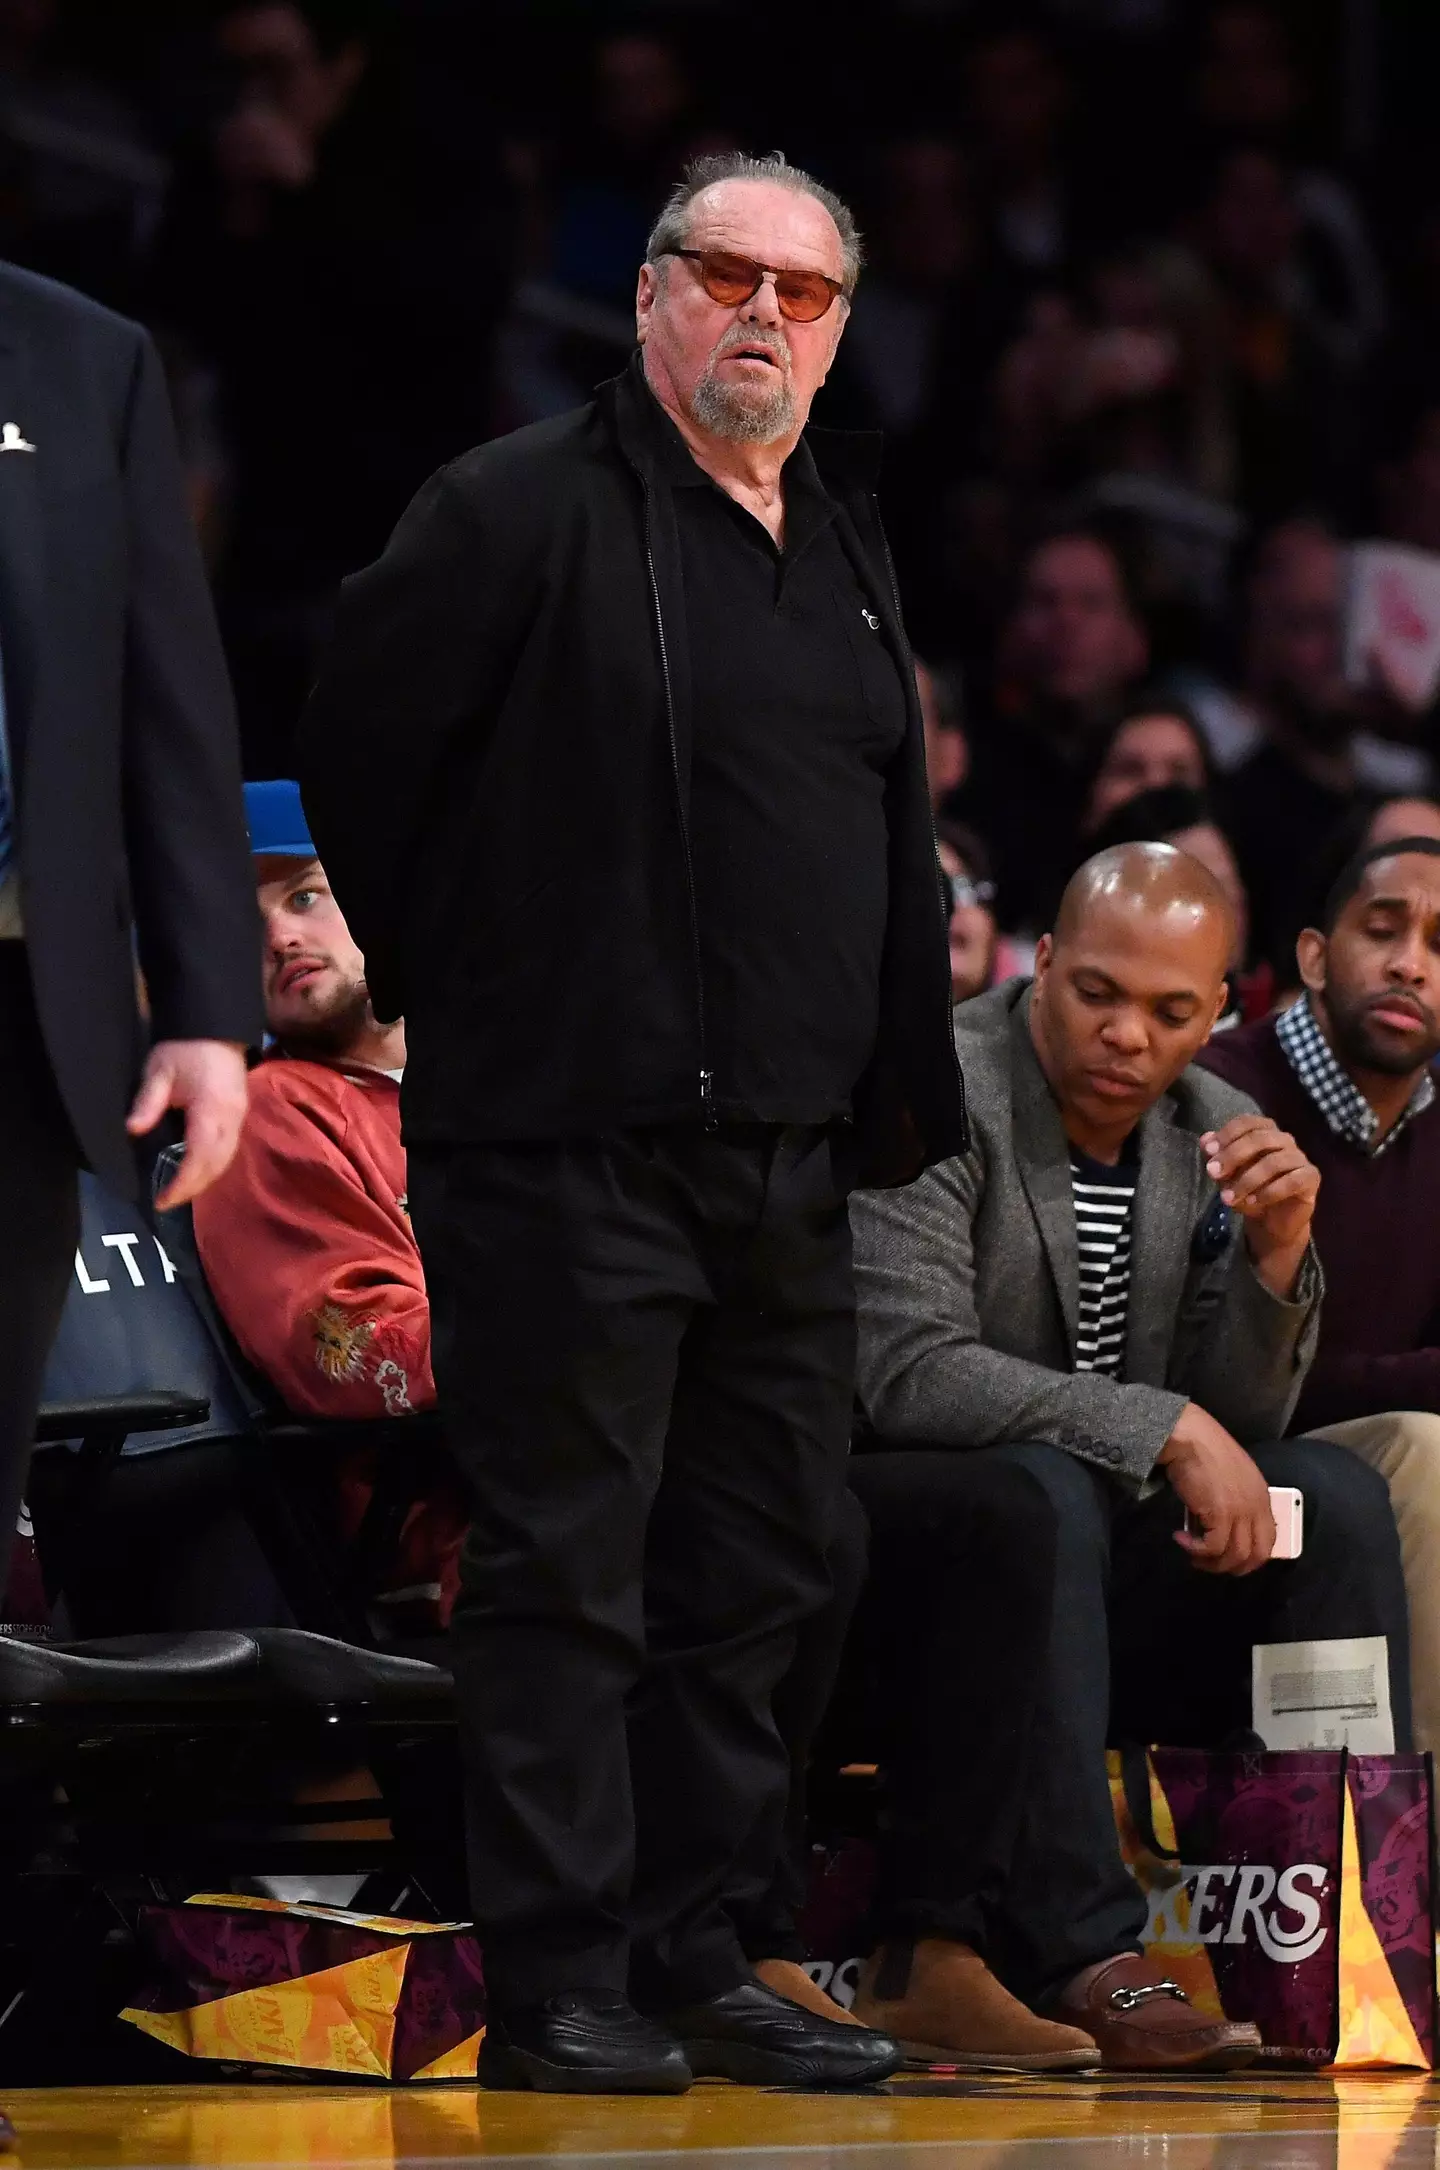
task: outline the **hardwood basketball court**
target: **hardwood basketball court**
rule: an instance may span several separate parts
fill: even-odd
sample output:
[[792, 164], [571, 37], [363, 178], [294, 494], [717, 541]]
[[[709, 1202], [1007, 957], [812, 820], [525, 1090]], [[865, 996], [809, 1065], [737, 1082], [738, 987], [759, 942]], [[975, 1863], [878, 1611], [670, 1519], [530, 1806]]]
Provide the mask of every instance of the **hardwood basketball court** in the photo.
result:
[[1440, 2160], [1440, 2081], [1418, 2072], [1368, 2075], [1045, 2082], [1007, 2078], [900, 2079], [886, 2091], [864, 2096], [783, 2094], [700, 2083], [684, 2098], [635, 2100], [483, 2094], [470, 2085], [383, 2089], [290, 2083], [13, 2092], [6, 2105], [20, 2132], [19, 2162], [28, 2170], [166, 2170], [173, 2165], [224, 2166], [224, 2170], [381, 2170], [540, 2158], [571, 2166], [702, 2161], [715, 2170], [928, 2170], [950, 2161], [966, 2170], [1087, 2170], [1092, 2163], [1152, 2170], [1431, 2170]]

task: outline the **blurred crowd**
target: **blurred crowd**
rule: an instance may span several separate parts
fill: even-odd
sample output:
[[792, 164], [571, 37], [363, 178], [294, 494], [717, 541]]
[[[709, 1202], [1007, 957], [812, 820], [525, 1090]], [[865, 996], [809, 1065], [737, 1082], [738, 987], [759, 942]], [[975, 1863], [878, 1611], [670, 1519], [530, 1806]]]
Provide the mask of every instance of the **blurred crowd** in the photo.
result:
[[1440, 163], [1409, 88], [1428, 34], [1372, 12], [1247, 0], [1053, 0], [1049, 7], [898, 9], [858, 42], [803, 7], [765, 24], [765, 67], [730, 65], [738, 47], [709, 10], [594, 11], [573, 21], [446, 0], [216, 0], [211, 6], [0, 0], [0, 252], [141, 317], [162, 340], [240, 703], [249, 775], [288, 773], [294, 727], [339, 577], [371, 559], [424, 475], [474, 441], [577, 404], [632, 348], [634, 272], [655, 207], [685, 158], [710, 147], [782, 145], [857, 204], [869, 263], [817, 422], [886, 432], [883, 500], [913, 642], [932, 667], [938, 809], [968, 830], [966, 868], [1008, 937], [1034, 937], [1071, 868], [1141, 789], [1182, 791], [1162, 818], [1193, 833], [1250, 903], [1244, 965], [1283, 976], [1296, 931], [1376, 804], [1431, 791], [1435, 725], [1383, 670], [1343, 669], [1348, 538], [1440, 545]]

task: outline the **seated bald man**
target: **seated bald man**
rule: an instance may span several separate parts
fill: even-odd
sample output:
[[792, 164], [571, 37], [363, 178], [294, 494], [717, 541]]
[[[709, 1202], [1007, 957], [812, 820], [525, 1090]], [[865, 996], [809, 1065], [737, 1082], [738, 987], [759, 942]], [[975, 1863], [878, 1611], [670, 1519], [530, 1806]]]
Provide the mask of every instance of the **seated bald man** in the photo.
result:
[[[1109, 1738], [1212, 1746], [1249, 1727], [1251, 1645], [1337, 1636], [1387, 1636], [1397, 1747], [1409, 1746], [1408, 1636], [1398, 1543], [1383, 1480], [1339, 1445], [1283, 1435], [1315, 1344], [1322, 1280], [1309, 1235], [1319, 1177], [1296, 1143], [1236, 1090], [1191, 1064], [1225, 1003], [1230, 907], [1208, 871], [1173, 847], [1142, 843], [1099, 854], [1077, 873], [1038, 952], [1034, 981], [1013, 980], [957, 1010], [955, 1028], [971, 1105], [973, 1144], [901, 1192], [852, 1199], [860, 1314], [860, 1391], [876, 1450], [853, 1458], [850, 1477], [873, 1522], [871, 1611], [904, 1626], [876, 1644], [894, 1652], [885, 1700], [895, 1718], [885, 1763], [893, 1791], [878, 1950], [863, 1977], [855, 2013], [927, 2055], [1041, 2067], [1091, 2056], [1119, 2069], [1229, 2068], [1249, 2062], [1260, 2046], [1255, 2029], [1199, 2014], [1139, 1950], [1147, 1908], [1118, 1854], [1103, 1756]], [[977, 1492], [1005, 1474], [1013, 1556], [1050, 1564], [1044, 1592], [1013, 1568], [996, 1590], [990, 1638], [962, 1654], [947, 1640], [955, 1577], [916, 1572], [917, 1541], [932, 1562], [964, 1538]], [[1028, 1690], [986, 1705], [986, 1680], [1012, 1634], [1006, 1613], [1048, 1601], [1051, 1627]], [[1298, 1485], [1306, 1502], [1303, 1556], [1267, 1565], [1275, 1539], [1268, 1485]]]

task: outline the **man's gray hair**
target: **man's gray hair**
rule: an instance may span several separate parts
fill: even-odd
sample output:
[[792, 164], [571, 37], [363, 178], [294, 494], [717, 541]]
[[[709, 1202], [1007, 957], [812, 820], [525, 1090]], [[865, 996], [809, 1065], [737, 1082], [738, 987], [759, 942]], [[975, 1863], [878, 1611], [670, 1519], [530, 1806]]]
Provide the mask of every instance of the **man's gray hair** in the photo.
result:
[[738, 150], [708, 154], [690, 162], [666, 199], [647, 241], [646, 262], [654, 264], [663, 256], [688, 245], [690, 206], [703, 191], [723, 181], [738, 180], [768, 182], [814, 198], [829, 213], [841, 241], [843, 286], [847, 298], [853, 293], [863, 262], [863, 245], [853, 214], [838, 195], [803, 169], [790, 165], [780, 151], [759, 158]]

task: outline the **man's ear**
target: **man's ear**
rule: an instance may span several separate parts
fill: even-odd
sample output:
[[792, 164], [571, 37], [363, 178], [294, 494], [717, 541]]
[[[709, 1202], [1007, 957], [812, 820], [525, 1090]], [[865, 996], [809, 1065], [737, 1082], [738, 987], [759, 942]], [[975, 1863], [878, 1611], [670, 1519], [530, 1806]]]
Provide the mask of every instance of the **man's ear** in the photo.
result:
[[1034, 977], [1037, 984], [1043, 981], [1053, 962], [1054, 948], [1053, 935], [1047, 932], [1040, 937], [1035, 950]]
[[1307, 927], [1301, 931], [1296, 943], [1296, 956], [1302, 982], [1309, 992], [1324, 994], [1328, 946], [1326, 936], [1317, 928]]
[[638, 272], [636, 299], [636, 330], [637, 342], [643, 345], [648, 333], [649, 324], [659, 289], [659, 280], [656, 268], [647, 263], [642, 263]]
[[1230, 999], [1230, 985], [1227, 977], [1221, 984], [1206, 1036], [1207, 1042], [1221, 1018], [1225, 1015]]

